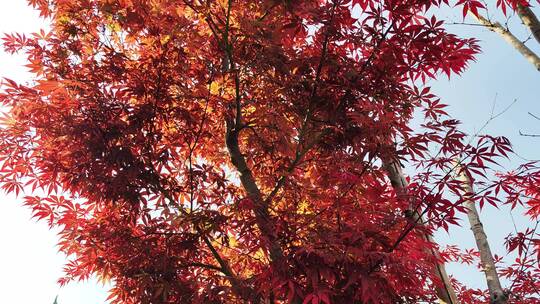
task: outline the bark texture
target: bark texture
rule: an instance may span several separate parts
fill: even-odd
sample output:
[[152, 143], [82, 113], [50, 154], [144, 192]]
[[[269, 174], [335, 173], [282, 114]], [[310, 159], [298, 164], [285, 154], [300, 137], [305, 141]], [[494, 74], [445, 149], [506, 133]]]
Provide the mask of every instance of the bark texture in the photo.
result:
[[[467, 209], [467, 214], [471, 229], [473, 233], [479, 252], [483, 271], [485, 275], [490, 296], [490, 303], [495, 304], [507, 304], [508, 298], [501, 285], [499, 277], [496, 268], [493, 256], [489, 245], [488, 238], [485, 232], [478, 212], [475, 205], [474, 200], [466, 200], [465, 205]], [[460, 173], [460, 179], [464, 184], [464, 190], [468, 193], [473, 194], [473, 184], [467, 175]]]
[[521, 5], [518, 5], [517, 12], [522, 22], [530, 31], [532, 35], [536, 40], [539, 44], [540, 42], [540, 21], [530, 7]]
[[283, 261], [283, 253], [277, 242], [277, 237], [275, 233], [275, 229], [266, 203], [263, 199], [261, 192], [243, 155], [240, 150], [238, 142], [238, 130], [232, 128], [232, 123], [228, 123], [228, 129], [226, 137], [226, 143], [231, 159], [232, 163], [240, 174], [240, 179], [243, 186], [249, 197], [253, 202], [255, 206], [254, 211], [257, 225], [261, 232], [268, 240], [268, 245], [271, 261], [279, 263]]
[[508, 30], [504, 27], [498, 22], [493, 22], [487, 19], [479, 14], [476, 17], [473, 13], [472, 15], [476, 18], [478, 22], [486, 27], [490, 30], [498, 34], [513, 47], [519, 52], [540, 72], [540, 57], [529, 48], [521, 41]]
[[[433, 275], [442, 283], [440, 286], [436, 286], [436, 293], [440, 304], [458, 304], [459, 302], [446, 271], [444, 263], [436, 263], [433, 268]], [[400, 163], [394, 159], [389, 158], [387, 159], [383, 159], [384, 166], [392, 185], [398, 196], [407, 196], [407, 191], [408, 183], [402, 171]], [[424, 225], [424, 220], [411, 203], [410, 213], [411, 221], [416, 222], [418, 226]], [[438, 261], [442, 260], [437, 250], [432, 249], [429, 253]], [[429, 233], [425, 233], [424, 238], [430, 242], [435, 243], [434, 239]]]

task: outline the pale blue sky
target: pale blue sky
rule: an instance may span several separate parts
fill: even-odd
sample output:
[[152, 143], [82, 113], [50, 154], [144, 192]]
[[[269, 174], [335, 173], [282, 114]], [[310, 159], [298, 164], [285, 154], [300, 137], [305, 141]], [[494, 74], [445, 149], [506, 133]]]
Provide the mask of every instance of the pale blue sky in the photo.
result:
[[[449, 114], [463, 122], [462, 128], [470, 134], [475, 134], [486, 122], [490, 117], [492, 105], [496, 102], [495, 113], [501, 112], [515, 100], [515, 104], [502, 115], [491, 122], [482, 132], [498, 136], [505, 136], [510, 139], [517, 154], [525, 159], [540, 159], [540, 138], [521, 137], [518, 132], [540, 134], [540, 122], [526, 113], [530, 112], [540, 114], [540, 73], [514, 49], [496, 34], [482, 27], [467, 25], [447, 25], [450, 31], [464, 37], [475, 37], [481, 41], [482, 52], [461, 77], [453, 77], [449, 80], [443, 77], [431, 84], [434, 91], [446, 103], [450, 105]], [[504, 245], [504, 237], [514, 230], [508, 208], [504, 206], [499, 210], [487, 205], [482, 211], [481, 216], [494, 253], [504, 256], [506, 252]], [[437, 233], [437, 238], [440, 243], [454, 243], [466, 248], [476, 248], [466, 217], [462, 222], [463, 228], [453, 227], [448, 235], [444, 231]], [[467, 267], [460, 265], [448, 265], [448, 271], [471, 287], [486, 288], [484, 276], [474, 267]], [[509, 22], [510, 29], [524, 41], [529, 35], [515, 15]], [[512, 212], [519, 230], [531, 225], [531, 220], [522, 215], [522, 210], [516, 210]], [[447, 21], [462, 22], [461, 12], [446, 9], [441, 14]], [[513, 168], [524, 160], [512, 155], [511, 161], [503, 163], [507, 169]], [[540, 46], [533, 40], [527, 44], [540, 55]], [[496, 19], [504, 23], [504, 17], [491, 11]], [[465, 21], [475, 23], [471, 19]]]
[[[540, 86], [540, 73], [497, 35], [479, 27], [460, 25], [449, 25], [450, 30], [462, 36], [468, 36], [480, 39], [483, 52], [461, 77], [452, 77], [449, 81], [442, 76], [440, 81], [430, 83], [435, 91], [450, 106], [449, 111], [453, 117], [462, 121], [464, 129], [474, 134], [489, 118], [495, 97], [499, 111], [517, 99], [516, 103], [503, 115], [495, 120], [485, 129], [486, 133], [507, 136], [513, 142], [515, 150], [523, 157], [530, 159], [540, 159], [540, 138], [519, 137], [518, 130], [528, 133], [540, 133], [540, 122], [529, 116], [526, 112], [540, 113], [540, 106], [538, 90]], [[69, 285], [60, 290], [55, 281], [61, 276], [65, 256], [57, 253], [55, 233], [48, 230], [46, 225], [30, 219], [30, 211], [22, 207], [20, 199], [2, 195], [0, 206], [0, 243], [4, 245], [0, 255], [0, 283], [3, 303], [51, 304], [58, 293], [60, 304], [105, 304], [106, 288], [93, 281]], [[0, 32], [33, 32], [44, 26], [37, 18], [37, 14], [26, 7], [26, 0], [1, 0], [0, 5]], [[482, 212], [482, 217], [495, 253], [504, 254], [503, 239], [513, 229], [508, 212], [504, 207], [501, 211], [487, 206]], [[28, 76], [20, 66], [25, 62], [19, 57], [9, 57], [0, 51], [0, 75], [22, 81]], [[442, 243], [456, 243], [466, 248], [473, 248], [475, 244], [466, 222], [463, 222], [463, 228], [452, 228], [450, 237], [444, 232], [438, 233], [437, 238]], [[448, 271], [472, 287], [484, 287], [485, 283], [481, 273], [474, 268], [450, 265]], [[523, 227], [531, 223], [518, 212], [513, 212], [519, 227]], [[461, 21], [460, 13], [454, 14], [445, 9], [441, 14], [456, 22]], [[518, 31], [520, 37], [528, 37], [524, 31]], [[508, 166], [517, 164], [519, 160], [515, 158]], [[521, 28], [514, 22], [513, 29]]]

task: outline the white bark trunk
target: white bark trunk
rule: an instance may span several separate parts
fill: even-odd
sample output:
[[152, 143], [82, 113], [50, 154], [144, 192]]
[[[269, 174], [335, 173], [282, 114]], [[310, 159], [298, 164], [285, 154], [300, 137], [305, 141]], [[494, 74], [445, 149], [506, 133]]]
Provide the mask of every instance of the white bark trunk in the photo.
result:
[[[447, 273], [445, 267], [444, 263], [436, 263], [433, 268], [433, 274], [442, 284], [442, 286], [436, 286], [435, 290], [440, 304], [459, 304], [458, 300]], [[399, 162], [394, 160], [383, 160], [384, 166], [392, 185], [398, 196], [407, 196], [407, 190], [408, 184], [402, 170]], [[419, 223], [416, 225], [420, 226], [424, 225], [424, 220], [417, 211], [412, 211], [415, 206], [411, 206], [411, 212], [410, 216], [412, 221]], [[440, 261], [440, 256], [437, 250], [431, 249], [430, 253], [436, 260]], [[424, 238], [431, 243], [435, 243], [434, 239], [429, 233], [425, 233]]]
[[474, 14], [470, 14], [476, 18], [478, 22], [486, 27], [490, 30], [494, 32], [499, 34], [503, 39], [518, 51], [540, 72], [540, 57], [536, 54], [530, 49], [521, 41], [516, 37], [509, 31], [498, 22], [492, 22], [484, 17], [480, 15], [476, 16]]
[[531, 9], [530, 7], [526, 7], [521, 5], [518, 5], [518, 7], [517, 12], [524, 25], [529, 29], [531, 33], [538, 43], [540, 43], [540, 22], [535, 14]]
[[[473, 200], [468, 200], [464, 203], [467, 210], [467, 215], [480, 255], [481, 264], [485, 275], [492, 304], [506, 304], [508, 299], [507, 296], [502, 287], [497, 272], [494, 260], [489, 244], [487, 236], [483, 228], [483, 226]], [[473, 194], [473, 186], [471, 181], [467, 175], [461, 172], [459, 178], [464, 184], [464, 190], [468, 193]]]

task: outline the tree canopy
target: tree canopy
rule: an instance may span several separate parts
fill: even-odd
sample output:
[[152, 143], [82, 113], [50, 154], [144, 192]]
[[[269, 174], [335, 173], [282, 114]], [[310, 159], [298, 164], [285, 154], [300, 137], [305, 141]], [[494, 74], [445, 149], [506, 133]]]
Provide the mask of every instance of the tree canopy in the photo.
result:
[[[424, 85], [426, 80], [462, 72], [480, 50], [476, 40], [447, 33], [442, 22], [427, 11], [448, 2], [439, 0], [301, 0], [29, 0], [51, 23], [51, 29], [30, 35], [8, 34], [3, 38], [6, 51], [26, 53], [33, 80], [24, 84], [5, 79], [0, 96], [5, 110], [0, 131], [1, 184], [7, 192], [25, 192], [25, 201], [36, 217], [60, 229], [60, 250], [71, 256], [60, 284], [95, 276], [114, 282], [109, 299], [113, 303], [403, 303], [434, 302], [441, 283], [432, 266], [453, 258], [470, 259], [475, 253], [445, 252], [433, 255], [439, 248], [425, 236], [438, 228], [456, 224], [457, 213], [465, 211], [463, 203], [472, 199], [479, 203], [523, 205], [527, 201], [531, 217], [540, 214], [537, 165], [530, 162], [511, 172], [499, 173], [496, 180], [482, 182], [492, 164], [512, 151], [507, 138], [481, 134], [471, 141], [459, 128], [459, 122], [445, 114], [445, 104]], [[514, 281], [510, 303], [540, 303], [537, 292], [540, 274], [533, 265], [526, 278], [520, 263], [502, 272]], [[388, 165], [411, 164], [417, 172], [403, 189], [395, 186]], [[488, 302], [489, 294], [452, 282], [461, 303]], [[478, 194], [468, 192], [454, 174], [457, 169], [484, 187]], [[523, 251], [535, 236], [534, 230], [510, 240], [510, 250]], [[459, 0], [456, 5], [474, 13], [482, 7], [480, 2]], [[500, 0], [500, 7], [526, 5], [525, 1]], [[410, 127], [414, 116], [424, 119], [419, 129]]]

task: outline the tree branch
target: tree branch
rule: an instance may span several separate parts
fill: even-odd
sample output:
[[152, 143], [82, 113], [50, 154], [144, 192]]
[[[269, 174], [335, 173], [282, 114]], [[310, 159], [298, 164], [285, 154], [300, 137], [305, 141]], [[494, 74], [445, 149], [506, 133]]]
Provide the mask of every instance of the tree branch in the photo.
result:
[[540, 120], [540, 117], [539, 117], [536, 115], [530, 112], [528, 112], [529, 115], [538, 120]]
[[204, 268], [221, 272], [223, 273], [223, 269], [217, 266], [209, 264], [193, 262], [194, 263], [184, 264], [179, 266], [184, 267], [197, 267]]
[[540, 22], [535, 14], [529, 6], [524, 6], [518, 3], [517, 12], [521, 20], [525, 26], [529, 29], [531, 33], [538, 43], [540, 43]]
[[520, 131], [519, 130], [519, 134], [520, 136], [531, 137], [540, 137], [540, 134], [531, 134], [523, 133]]
[[485, 26], [490, 30], [498, 34], [513, 47], [519, 52], [540, 72], [540, 57], [530, 49], [507, 29], [498, 22], [492, 22], [479, 14], [478, 15], [470, 14], [476, 18], [479, 23]]
[[[298, 144], [295, 153], [295, 158], [285, 173], [278, 180], [274, 188], [265, 200], [265, 204], [269, 204], [275, 196], [284, 185], [288, 177], [300, 162], [305, 154], [323, 137], [325, 131], [323, 131], [316, 136], [309, 144], [302, 148], [307, 131], [307, 126], [312, 114], [312, 105], [313, 101], [316, 96], [321, 74], [326, 58], [328, 51], [328, 46], [330, 39], [329, 30], [326, 29], [321, 51], [321, 56], [315, 74], [315, 78], [309, 98], [307, 110], [301, 125], [298, 137]], [[330, 23], [331, 23], [335, 15], [335, 9], [338, 4], [338, 1], [334, 1], [331, 12]]]
[[[433, 275], [441, 281], [443, 287], [435, 286], [437, 297], [445, 303], [452, 304], [458, 304], [459, 302], [454, 290], [450, 282], [444, 263], [439, 262], [441, 258], [437, 250], [432, 248], [429, 252], [436, 260], [433, 271]], [[391, 183], [399, 198], [400, 197], [408, 199], [407, 189], [408, 183], [401, 169], [401, 166], [398, 160], [394, 158], [382, 158], [383, 164]], [[408, 227], [409, 231], [418, 226], [423, 226], [424, 224], [423, 214], [419, 213], [415, 205], [411, 202], [408, 211], [411, 211], [406, 215], [412, 220]], [[431, 243], [436, 243], [430, 233], [422, 232], [424, 239]], [[401, 241], [401, 236], [394, 244], [391, 250], [394, 250]]]
[[[221, 272], [226, 275], [234, 291], [237, 295], [242, 296], [248, 294], [253, 294], [253, 292], [242, 283], [234, 273], [232, 269], [229, 265], [227, 261], [222, 257], [199, 226], [195, 226], [194, 228], [199, 234], [203, 241], [210, 251], [215, 260], [216, 260], [221, 267], [210, 267]], [[187, 215], [185, 210], [181, 206], [176, 204], [176, 202], [169, 192], [160, 185], [159, 186], [160, 191], [170, 203], [178, 207], [179, 210], [182, 214]]]

